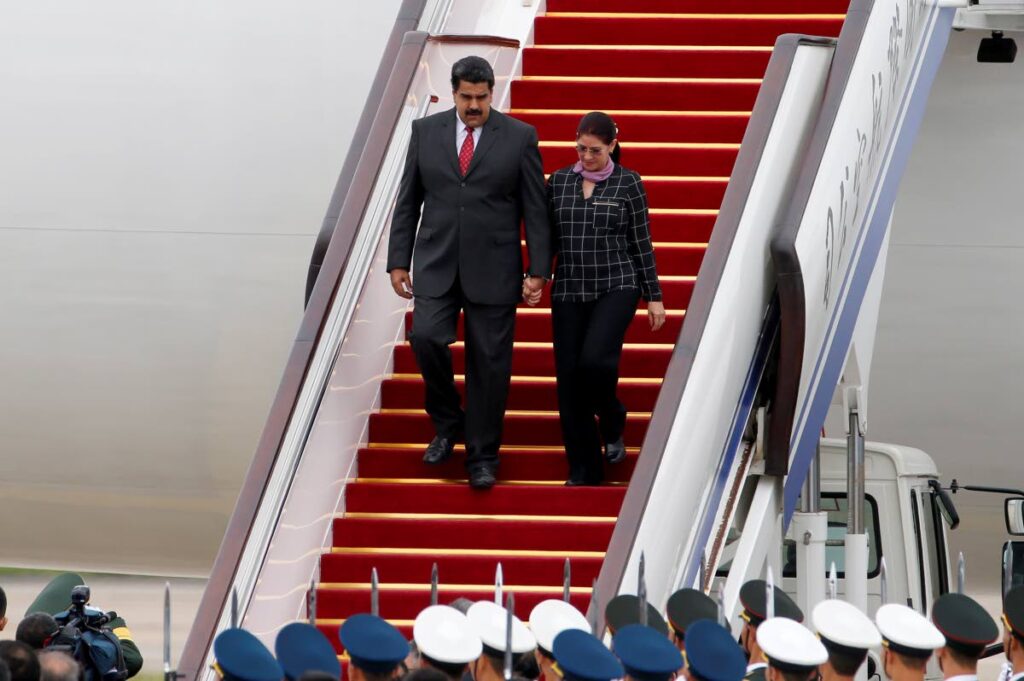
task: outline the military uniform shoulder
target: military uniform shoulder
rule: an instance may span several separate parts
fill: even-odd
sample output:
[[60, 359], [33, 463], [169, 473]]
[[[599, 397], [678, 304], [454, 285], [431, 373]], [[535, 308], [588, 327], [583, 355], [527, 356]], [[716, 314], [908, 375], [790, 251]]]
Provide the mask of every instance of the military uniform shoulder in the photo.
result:
[[748, 681], [765, 681], [766, 678], [765, 669], [764, 667], [759, 667], [749, 671], [745, 674], [743, 678]]

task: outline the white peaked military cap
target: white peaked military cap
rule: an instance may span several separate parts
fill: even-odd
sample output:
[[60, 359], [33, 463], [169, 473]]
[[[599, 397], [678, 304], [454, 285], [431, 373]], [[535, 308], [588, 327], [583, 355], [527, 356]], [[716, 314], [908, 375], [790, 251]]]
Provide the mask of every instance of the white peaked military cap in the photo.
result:
[[855, 606], [845, 601], [833, 599], [820, 602], [812, 612], [812, 623], [827, 648], [832, 644], [836, 646], [862, 650], [878, 647], [882, 641], [880, 634], [872, 621]]
[[[467, 617], [482, 641], [485, 649], [489, 649], [493, 653], [504, 653], [506, 646], [506, 620], [509, 612], [504, 608], [491, 601], [480, 601], [472, 605], [467, 613]], [[533, 650], [536, 645], [536, 639], [518, 617], [512, 616], [512, 654], [524, 653]]]
[[590, 626], [585, 616], [571, 604], [557, 599], [548, 599], [537, 604], [531, 612], [529, 619], [530, 629], [535, 637], [538, 647], [550, 657], [555, 637], [564, 630], [574, 629], [589, 632]]
[[775, 617], [764, 622], [757, 628], [756, 640], [772, 667], [784, 671], [802, 672], [814, 669], [828, 660], [828, 652], [819, 639], [800, 623], [784, 617]]
[[928, 619], [905, 605], [895, 604], [887, 604], [880, 607], [876, 613], [875, 621], [883, 640], [883, 645], [893, 651], [913, 657], [926, 658], [935, 650], [945, 645], [945, 637]]
[[431, 606], [420, 612], [415, 621], [413, 631], [413, 637], [421, 654], [438, 662], [453, 664], [466, 664], [480, 657], [482, 650], [482, 643], [468, 617], [450, 606], [437, 605]]

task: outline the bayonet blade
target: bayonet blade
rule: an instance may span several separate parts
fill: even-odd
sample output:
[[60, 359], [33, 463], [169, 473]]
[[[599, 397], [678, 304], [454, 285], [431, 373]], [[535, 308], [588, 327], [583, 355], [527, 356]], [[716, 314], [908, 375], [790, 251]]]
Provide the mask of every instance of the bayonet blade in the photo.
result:
[[588, 614], [591, 627], [591, 632], [595, 637], [599, 637], [599, 633], [598, 629], [600, 618], [600, 603], [599, 599], [597, 578], [595, 578], [592, 583], [591, 599]]
[[315, 580], [311, 578], [307, 604], [309, 621], [312, 626], [316, 626], [317, 610], [317, 594]]
[[1011, 546], [1008, 541], [1004, 547], [1003, 564], [1002, 594], [1004, 598], [1012, 585], [1013, 563], [1013, 558]]
[[880, 592], [881, 604], [884, 605], [888, 603], [888, 595], [887, 572], [886, 562], [883, 556], [880, 561], [879, 573], [880, 585]]
[[637, 592], [639, 613], [638, 611], [638, 621], [640, 625], [645, 626], [648, 624], [647, 593], [645, 578], [645, 556], [642, 550], [640, 558], [638, 573], [638, 587]]
[[833, 600], [837, 599], [837, 590], [838, 582], [836, 566], [834, 560], [831, 564], [828, 580], [828, 586], [829, 598]]
[[233, 587], [231, 594], [231, 615], [230, 620], [231, 624], [231, 628], [238, 628], [238, 604], [237, 589]]
[[496, 567], [495, 586], [495, 592], [494, 596], [496, 605], [502, 606], [503, 596], [503, 572], [501, 563], [499, 562]]
[[766, 619], [771, 619], [775, 617], [775, 604], [774, 581], [773, 569], [769, 565], [767, 569], [766, 590]]
[[958, 558], [958, 572], [957, 593], [964, 595], [965, 591], [966, 569], [964, 552], [960, 551]]
[[168, 679], [171, 672], [171, 588], [168, 580], [165, 584], [164, 601], [163, 624], [163, 658], [165, 679]]
[[514, 607], [514, 594], [510, 593], [507, 598], [506, 611], [506, 621], [505, 644], [503, 674], [505, 681], [511, 681], [512, 677], [512, 665], [513, 655], [512, 647]]
[[570, 602], [571, 592], [571, 569], [570, 560], [567, 556], [565, 560], [563, 574], [563, 602]]
[[729, 619], [726, 613], [724, 598], [724, 588], [720, 588], [717, 594], [718, 622], [724, 628], [730, 631], [730, 626]]
[[377, 569], [374, 566], [371, 573], [371, 614], [375, 616], [379, 617], [379, 581]]
[[435, 562], [432, 567], [431, 582], [431, 591], [430, 604], [433, 606], [438, 604], [439, 597], [438, 593], [439, 585], [439, 572], [437, 563]]

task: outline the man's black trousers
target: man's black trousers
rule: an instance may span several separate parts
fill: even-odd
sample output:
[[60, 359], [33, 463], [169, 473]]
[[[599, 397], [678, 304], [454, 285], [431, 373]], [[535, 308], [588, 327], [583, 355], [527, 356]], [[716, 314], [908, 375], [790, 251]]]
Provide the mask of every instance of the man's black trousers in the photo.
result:
[[[457, 277], [452, 287], [446, 294], [436, 297], [416, 295], [410, 341], [425, 383], [425, 406], [439, 436], [465, 440], [467, 454], [466, 469], [471, 472], [483, 467], [497, 469], [506, 403], [510, 385], [516, 305], [483, 305], [467, 300]], [[455, 384], [450, 344], [456, 341], [459, 311], [464, 312], [466, 406], [464, 411]]]
[[557, 380], [557, 390], [562, 434], [569, 465], [569, 478], [597, 483], [603, 478], [602, 443], [616, 442], [623, 434], [627, 411], [616, 395], [622, 347], [626, 332], [635, 315], [640, 293], [635, 290], [608, 292], [592, 302], [552, 302], [552, 321]]

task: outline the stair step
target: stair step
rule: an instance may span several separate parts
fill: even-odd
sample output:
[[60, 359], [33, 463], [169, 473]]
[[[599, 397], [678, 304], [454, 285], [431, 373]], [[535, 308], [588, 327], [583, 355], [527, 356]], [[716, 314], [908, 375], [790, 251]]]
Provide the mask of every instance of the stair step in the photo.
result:
[[[435, 428], [426, 413], [418, 410], [377, 412], [370, 415], [369, 432], [369, 441], [377, 443], [394, 442], [397, 437], [401, 443], [429, 443], [435, 434]], [[508, 445], [545, 446], [562, 444], [562, 436], [557, 412], [510, 412], [505, 413], [502, 442]], [[630, 413], [627, 418], [623, 439], [628, 447], [640, 446], [649, 421], [647, 413]], [[655, 362], [664, 358], [655, 355]]]
[[[475, 556], [445, 555], [438, 556], [426, 555], [352, 554], [327, 553], [321, 557], [321, 578], [323, 582], [354, 582], [367, 581], [373, 568], [377, 569], [380, 578], [386, 582], [412, 582], [429, 583], [433, 564], [438, 564], [439, 582], [450, 584], [482, 584], [493, 580], [499, 560], [507, 583], [523, 585], [549, 585], [562, 583], [565, 557], [555, 556], [546, 557], [509, 555], [498, 558], [483, 558]], [[597, 557], [570, 559], [571, 582], [578, 586], [590, 586], [600, 570], [602, 559]]]
[[546, 8], [549, 13], [562, 12], [619, 12], [642, 13], [698, 13], [707, 12], [712, 9], [719, 14], [762, 13], [846, 13], [850, 0], [714, 0], [713, 4], [704, 0], [548, 0]]
[[563, 46], [539, 46], [525, 48], [523, 55], [523, 76], [562, 76], [571, 77], [590, 76], [607, 77], [616, 76], [629, 78], [640, 77], [696, 78], [760, 78], [764, 75], [771, 53], [769, 49], [747, 50], [730, 50], [702, 47], [690, 49], [615, 47], [598, 46], [582, 48], [576, 45]]
[[[659, 175], [704, 176], [727, 177], [731, 175], [738, 151], [738, 145], [690, 147], [640, 146], [623, 137], [621, 162], [624, 166], [645, 176]], [[568, 142], [545, 142], [541, 144], [544, 173], [549, 174], [559, 169], [574, 165], [579, 160], [571, 136]]]
[[512, 81], [511, 102], [516, 108], [539, 109], [553, 109], [584, 108], [596, 110], [613, 109], [668, 110], [712, 110], [749, 111], [753, 106], [760, 84], [758, 79], [715, 80], [711, 79], [679, 81], [612, 78], [608, 79], [563, 77], [557, 78], [529, 77]]
[[705, 14], [648, 16], [624, 14], [610, 14], [603, 16], [586, 13], [553, 15], [549, 12], [548, 16], [539, 16], [535, 21], [534, 43], [538, 44], [641, 45], [773, 46], [778, 36], [785, 33], [799, 33], [833, 37], [838, 35], [843, 23], [842, 18], [823, 18], [800, 16], [761, 15], [719, 16]]
[[[583, 509], [604, 516], [617, 515], [626, 490], [625, 486], [574, 487], [569, 494], [564, 486], [556, 485], [497, 485], [489, 490], [475, 490], [463, 484], [429, 483], [372, 482], [357, 480], [346, 486], [346, 511], [361, 513], [440, 513], [521, 514], [528, 509], [537, 508], [553, 515], [573, 515]], [[562, 551], [566, 556], [572, 552]]]
[[339, 547], [383, 547], [451, 549], [537, 550], [550, 551], [569, 550], [602, 552], [606, 550], [614, 525], [614, 516], [595, 522], [576, 516], [574, 520], [558, 520], [547, 518], [528, 520], [518, 516], [512, 519], [503, 519], [499, 516], [481, 519], [420, 517], [347, 517], [335, 519], [333, 526], [333, 545]]
[[[749, 119], [749, 112], [633, 112], [622, 110], [608, 112], [614, 119], [619, 128], [621, 140], [625, 142], [712, 143], [740, 143]], [[511, 115], [536, 127], [541, 141], [563, 141], [575, 139], [575, 132], [580, 120], [587, 110], [524, 109], [510, 110]]]
[[727, 185], [728, 177], [694, 177], [664, 178], [658, 177], [646, 179], [644, 185], [650, 208], [695, 208], [719, 210]]
[[[368, 588], [328, 588], [322, 587], [317, 590], [318, 619], [346, 618], [356, 614], [370, 612], [370, 596]], [[387, 618], [414, 619], [422, 610], [430, 605], [429, 583], [418, 589], [382, 589], [379, 593], [380, 614]], [[552, 587], [542, 591], [505, 589], [504, 594], [515, 593], [516, 612], [527, 615], [539, 602], [552, 598], [560, 598], [562, 594], [561, 587]], [[458, 598], [467, 598], [473, 601], [494, 599], [494, 587], [473, 588], [454, 586], [439, 588], [439, 601], [447, 603]], [[583, 610], [587, 608], [590, 598], [589, 589], [587, 593], [573, 593], [570, 598], [573, 605]]]
[[[625, 342], [629, 344], [650, 343], [661, 345], [674, 343], [678, 336], [684, 317], [679, 311], [670, 309], [664, 326], [656, 332], [651, 331], [645, 309], [640, 309], [627, 330]], [[516, 343], [551, 343], [552, 335], [550, 309], [521, 307], [517, 311], [515, 338]], [[528, 371], [520, 371], [514, 360], [513, 375], [545, 375], [554, 376], [553, 372], [545, 372], [538, 374], [532, 374]], [[457, 328], [457, 337], [459, 341], [464, 340], [463, 319], [461, 312]], [[406, 330], [412, 329], [412, 319], [413, 313], [411, 309], [406, 314]], [[411, 373], [405, 369], [409, 366], [395, 364], [394, 373]], [[629, 373], [621, 373], [625, 377], [629, 377]], [[552, 352], [550, 347], [543, 352]], [[455, 373], [463, 373], [457, 369]]]
[[[649, 378], [662, 378], [667, 368], [673, 348], [660, 346], [653, 347], [629, 346], [623, 349], [621, 365], [621, 375], [626, 377]], [[525, 345], [515, 348], [512, 364], [513, 375], [526, 375], [555, 376], [553, 348], [549, 344]], [[394, 360], [394, 373], [417, 373], [419, 370], [408, 342], [396, 346]], [[459, 343], [452, 346], [454, 373], [465, 374], [464, 347]], [[385, 433], [371, 431], [370, 442], [395, 442], [396, 432], [384, 440], [377, 439]], [[423, 440], [400, 440], [406, 442], [419, 442], [428, 443], [433, 436], [433, 432]], [[544, 442], [516, 442], [515, 444], [548, 444]], [[507, 444], [514, 444], [512, 440], [507, 440]]]
[[[465, 454], [463, 446], [457, 447], [455, 455], [443, 464], [429, 465], [422, 463], [424, 445], [413, 448], [383, 447], [364, 448], [359, 451], [358, 469], [361, 476], [372, 479], [405, 477], [455, 479], [465, 477]], [[501, 453], [501, 462], [498, 474], [499, 483], [508, 481], [532, 479], [561, 481], [567, 479], [568, 469], [565, 455], [559, 446], [546, 449], [504, 449]], [[621, 464], [605, 466], [606, 482], [628, 482], [638, 457], [638, 452], [632, 450]]]
[[[513, 410], [534, 409], [556, 410], [558, 405], [555, 381], [550, 377], [515, 377], [512, 382], [506, 407]], [[422, 409], [424, 404], [424, 383], [418, 374], [405, 374], [385, 380], [382, 385], [381, 408]], [[618, 396], [628, 409], [646, 412], [652, 411], [660, 389], [660, 381], [645, 380], [619, 380]], [[464, 379], [460, 375], [456, 380], [457, 389], [464, 396]], [[371, 477], [381, 477], [364, 471], [360, 460], [360, 472]], [[511, 477], [508, 479], [525, 479]]]

